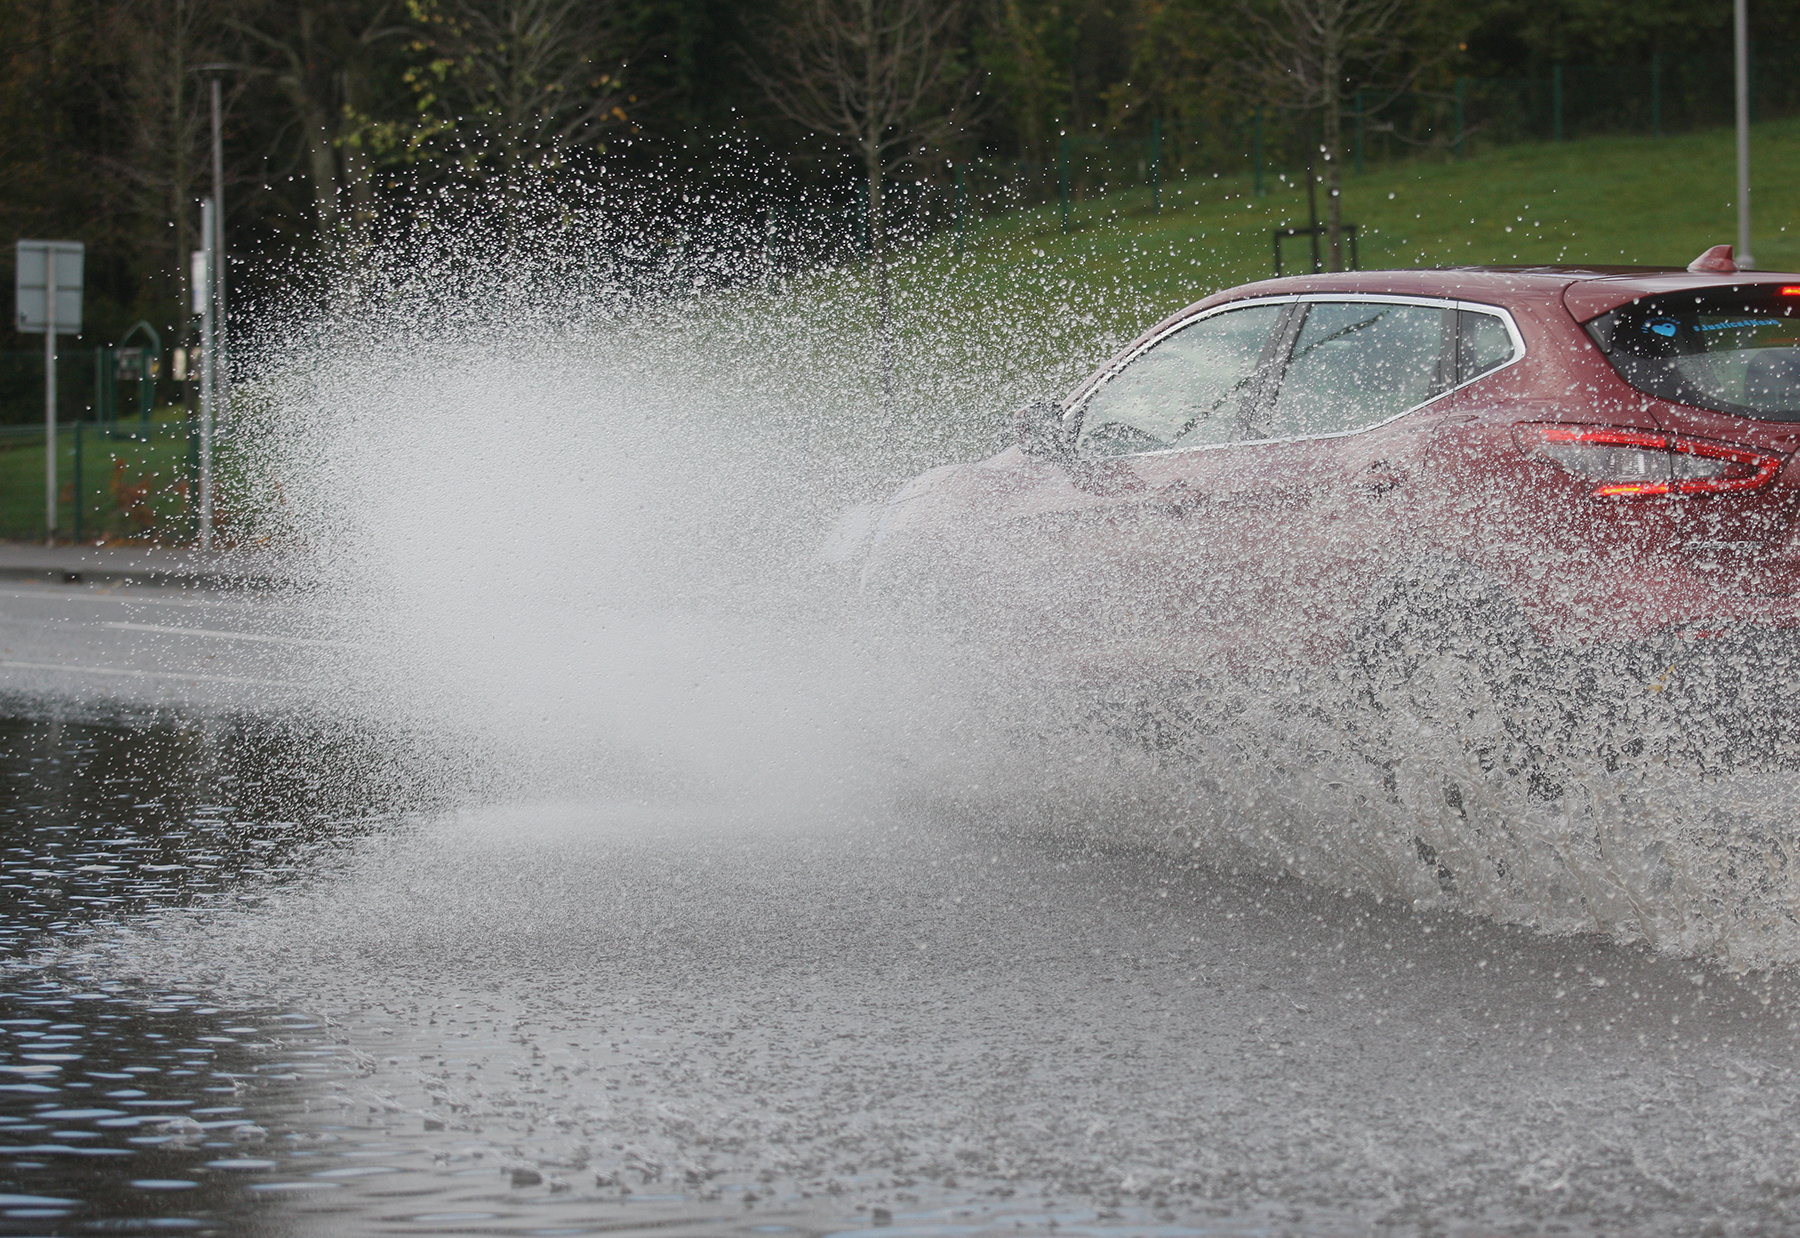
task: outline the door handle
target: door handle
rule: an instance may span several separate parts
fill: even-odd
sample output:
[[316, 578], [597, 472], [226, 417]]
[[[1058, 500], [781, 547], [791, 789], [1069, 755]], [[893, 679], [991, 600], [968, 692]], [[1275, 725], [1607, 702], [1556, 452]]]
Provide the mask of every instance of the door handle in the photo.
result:
[[1159, 506], [1168, 516], [1181, 517], [1196, 509], [1206, 501], [1206, 496], [1191, 485], [1182, 481], [1176, 481], [1162, 488], [1157, 495]]
[[1384, 459], [1372, 462], [1363, 477], [1362, 486], [1367, 492], [1374, 494], [1384, 494], [1398, 488], [1405, 481], [1405, 475], [1394, 468], [1390, 462]]

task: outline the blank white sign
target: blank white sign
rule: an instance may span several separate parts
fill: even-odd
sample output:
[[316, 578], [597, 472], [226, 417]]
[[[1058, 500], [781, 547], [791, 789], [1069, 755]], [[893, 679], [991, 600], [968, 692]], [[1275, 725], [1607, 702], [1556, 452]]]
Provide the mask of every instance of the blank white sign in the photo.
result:
[[58, 334], [80, 335], [81, 331], [84, 247], [81, 242], [20, 240], [17, 244], [15, 330], [24, 333], [43, 333], [46, 329], [46, 277], [49, 255], [54, 249], [56, 330]]

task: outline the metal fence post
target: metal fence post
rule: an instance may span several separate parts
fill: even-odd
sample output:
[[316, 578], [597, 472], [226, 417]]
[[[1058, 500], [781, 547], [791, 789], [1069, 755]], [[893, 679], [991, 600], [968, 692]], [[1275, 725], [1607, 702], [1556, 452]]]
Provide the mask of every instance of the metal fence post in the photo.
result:
[[1254, 169], [1253, 196], [1258, 197], [1263, 196], [1263, 110], [1259, 106], [1254, 113]]
[[1323, 265], [1320, 244], [1321, 227], [1319, 221], [1316, 198], [1317, 178], [1315, 174], [1314, 156], [1309, 148], [1305, 169], [1307, 184], [1307, 194], [1312, 265], [1312, 273], [1317, 274], [1323, 271]]
[[1070, 201], [1069, 168], [1070, 140], [1065, 132], [1061, 137], [1060, 149], [1059, 194], [1062, 231], [1066, 233], [1069, 229]]
[[1660, 52], [1655, 52], [1652, 57], [1651, 68], [1651, 105], [1653, 137], [1659, 139], [1662, 135], [1662, 92]]
[[198, 498], [199, 482], [199, 440], [198, 427], [194, 416], [190, 413], [187, 422], [188, 446], [188, 485], [187, 503], [192, 539], [197, 540], [200, 528]]
[[1455, 106], [1455, 148], [1457, 160], [1462, 160], [1465, 156], [1466, 113], [1467, 77], [1458, 77], [1456, 83]]
[[1553, 104], [1553, 141], [1560, 143], [1564, 140], [1564, 95], [1563, 66], [1559, 64], [1553, 66], [1552, 86]]
[[954, 167], [955, 215], [956, 237], [955, 255], [960, 260], [964, 255], [965, 233], [966, 193], [963, 167], [959, 162]]
[[1160, 166], [1162, 147], [1162, 120], [1159, 116], [1152, 121], [1150, 170], [1153, 202], [1153, 214], [1160, 215]]
[[78, 420], [74, 426], [73, 493], [74, 497], [73, 524], [73, 541], [78, 544], [82, 541], [83, 476], [83, 423]]

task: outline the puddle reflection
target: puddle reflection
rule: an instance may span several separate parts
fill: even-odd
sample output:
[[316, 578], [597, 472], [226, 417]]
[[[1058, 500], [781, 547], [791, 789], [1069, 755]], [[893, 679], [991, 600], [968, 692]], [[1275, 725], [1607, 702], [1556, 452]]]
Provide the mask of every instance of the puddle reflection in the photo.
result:
[[309, 1083], [336, 1070], [337, 1050], [318, 1021], [299, 1012], [227, 1010], [208, 1004], [205, 992], [172, 976], [143, 986], [97, 978], [67, 960], [111, 922], [227, 903], [244, 905], [318, 867], [355, 837], [392, 819], [393, 799], [373, 809], [343, 757], [352, 740], [345, 732], [261, 722], [155, 715], [101, 720], [51, 716], [0, 717], [0, 1121], [0, 1234], [157, 1230], [245, 1232], [243, 1176], [276, 1167], [266, 1114], [305, 1104]]

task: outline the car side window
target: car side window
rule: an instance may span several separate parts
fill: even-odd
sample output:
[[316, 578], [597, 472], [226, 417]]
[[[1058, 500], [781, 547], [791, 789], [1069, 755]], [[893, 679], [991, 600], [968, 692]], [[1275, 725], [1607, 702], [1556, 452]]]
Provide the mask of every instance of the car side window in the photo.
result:
[[1272, 404], [1257, 415], [1247, 434], [1252, 439], [1279, 439], [1340, 433], [1376, 424], [1427, 400], [1446, 389], [1444, 339], [1454, 311], [1442, 307], [1371, 302], [1319, 302], [1308, 306]]
[[1180, 328], [1140, 354], [1095, 390], [1084, 408], [1077, 449], [1090, 456], [1112, 456], [1225, 443], [1233, 439], [1244, 401], [1253, 391], [1266, 344], [1283, 306], [1259, 305], [1214, 314]]
[[1477, 311], [1463, 310], [1458, 312], [1458, 382], [1467, 382], [1513, 359], [1513, 341], [1504, 321], [1498, 315]]

